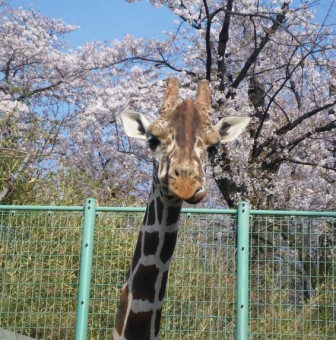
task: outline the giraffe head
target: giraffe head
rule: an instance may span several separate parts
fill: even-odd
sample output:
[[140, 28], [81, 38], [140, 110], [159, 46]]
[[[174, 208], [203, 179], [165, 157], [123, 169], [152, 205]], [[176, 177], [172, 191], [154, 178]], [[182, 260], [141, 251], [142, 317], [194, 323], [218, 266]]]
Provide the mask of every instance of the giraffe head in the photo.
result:
[[152, 151], [154, 164], [154, 179], [168, 198], [172, 196], [192, 204], [200, 202], [206, 194], [206, 185], [205, 168], [209, 161], [217, 152], [221, 144], [233, 140], [238, 137], [248, 124], [251, 119], [243, 117], [231, 117], [223, 118], [214, 126], [210, 123], [211, 107], [211, 95], [209, 85], [206, 80], [200, 81], [195, 100], [188, 99], [178, 102], [178, 83], [176, 79], [170, 77], [159, 111], [159, 117], [150, 124], [143, 115], [133, 112], [123, 112], [121, 116], [125, 131], [129, 137], [147, 140], [149, 147]]

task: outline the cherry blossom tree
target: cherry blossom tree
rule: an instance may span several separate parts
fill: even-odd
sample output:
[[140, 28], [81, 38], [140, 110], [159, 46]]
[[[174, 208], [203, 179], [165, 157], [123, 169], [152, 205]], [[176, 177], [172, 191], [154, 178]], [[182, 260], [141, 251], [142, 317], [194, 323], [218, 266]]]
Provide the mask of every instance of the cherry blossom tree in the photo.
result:
[[[0, 196], [2, 200], [11, 191], [21, 172], [32, 164], [40, 164], [44, 156], [50, 155], [55, 145], [61, 126], [65, 123], [67, 115], [56, 108], [62, 105], [60, 97], [56, 92], [65, 81], [60, 70], [57, 65], [62, 54], [61, 50], [65, 48], [58, 38], [68, 32], [72, 31], [74, 27], [65, 25], [59, 20], [47, 20], [34, 11], [29, 12], [21, 10], [17, 11], [10, 9], [6, 4], [2, 3], [1, 11], [0, 44], [0, 68], [1, 72], [0, 93], [0, 125], [2, 176], [3, 191]], [[42, 169], [35, 168], [35, 175]]]
[[[146, 145], [127, 140], [120, 124], [119, 115], [123, 110], [134, 110], [146, 114], [149, 119], [155, 117], [167, 76], [177, 77], [181, 85], [181, 97], [194, 96], [197, 80], [205, 78], [211, 82], [213, 97], [213, 121], [223, 116], [251, 116], [252, 121], [247, 132], [236, 141], [222, 147], [208, 172], [216, 180], [209, 185], [215, 193], [210, 195], [210, 204], [233, 207], [239, 199], [249, 200], [255, 208], [335, 209], [335, 78], [336, 70], [334, 37], [330, 26], [314, 22], [314, 1], [293, 2], [282, 0], [267, 1], [201, 0], [150, 0], [154, 7], [166, 6], [176, 17], [174, 31], [165, 32], [165, 40], [147, 40], [126, 35], [122, 41], [113, 40], [109, 43], [89, 42], [73, 51], [65, 42], [64, 36], [77, 28], [65, 24], [60, 20], [48, 19], [33, 10], [12, 9], [6, 5], [1, 6], [0, 90], [1, 152], [3, 156], [15, 153], [18, 160], [6, 168], [3, 184], [9, 193], [14, 184], [11, 180], [18, 170], [29, 169], [28, 183], [53, 172], [56, 186], [60, 183], [59, 178], [76, 178], [75, 184], [84, 196], [93, 194], [102, 202], [134, 195], [141, 200], [149, 184], [151, 164]], [[61, 187], [55, 201], [63, 194]], [[95, 189], [89, 183], [97, 183]]]
[[[0, 194], [0, 200], [4, 200], [14, 189], [22, 189], [19, 183], [42, 184], [36, 192], [41, 194], [37, 199], [43, 201], [52, 199], [59, 200], [64, 194], [60, 178], [68, 178], [77, 183], [84, 196], [91, 194], [91, 188], [84, 188], [91, 182], [106, 190], [107, 197], [113, 197], [120, 188], [123, 181], [132, 184], [130, 179], [125, 175], [121, 181], [115, 181], [116, 177], [112, 169], [123, 165], [119, 160], [124, 158], [122, 145], [125, 141], [119, 141], [119, 129], [116, 123], [116, 115], [131, 100], [136, 101], [136, 91], [139, 97], [141, 90], [135, 86], [131, 87], [121, 84], [123, 73], [128, 74], [125, 64], [130, 57], [127, 50], [135, 41], [126, 37], [123, 42], [115, 42], [109, 47], [99, 43], [88, 43], [74, 51], [66, 44], [64, 36], [78, 27], [67, 25], [60, 20], [49, 19], [34, 10], [12, 9], [5, 3], [1, 3], [0, 40], [0, 137], [1, 181], [3, 189]], [[44, 182], [52, 177], [55, 195], [50, 195], [53, 191], [46, 192]], [[124, 166], [130, 173], [130, 167], [134, 162], [133, 157], [127, 156], [130, 161]], [[133, 69], [134, 76], [140, 73]], [[144, 41], [139, 40], [139, 46]]]
[[155, 7], [166, 6], [176, 15], [176, 31], [166, 33], [174, 41], [169, 50], [159, 50], [156, 58], [136, 55], [145, 62], [169, 69], [178, 75], [186, 88], [190, 90], [200, 77], [211, 81], [214, 96], [213, 105], [215, 118], [228, 115], [249, 116], [253, 118], [249, 132], [238, 141], [226, 146], [213, 165], [213, 174], [218, 187], [229, 206], [233, 207], [239, 199], [248, 199], [256, 207], [271, 208], [335, 209], [335, 132], [336, 124], [334, 107], [336, 103], [335, 90], [335, 43], [330, 26], [314, 23], [314, 1], [303, 1], [296, 6], [287, 0], [271, 1], [224, 1], [206, 0], [194, 1], [150, 0]]

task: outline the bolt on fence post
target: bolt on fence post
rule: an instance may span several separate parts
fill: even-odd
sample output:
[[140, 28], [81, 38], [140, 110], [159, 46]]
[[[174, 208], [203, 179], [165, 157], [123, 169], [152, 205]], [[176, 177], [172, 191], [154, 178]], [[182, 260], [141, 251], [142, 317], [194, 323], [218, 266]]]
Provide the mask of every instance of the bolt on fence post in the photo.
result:
[[93, 249], [94, 229], [96, 210], [96, 200], [89, 198], [85, 200], [84, 206], [83, 229], [80, 260], [80, 269], [78, 297], [77, 306], [76, 326], [75, 333], [75, 340], [83, 340], [87, 339], [88, 317], [89, 302], [92, 260]]
[[250, 216], [249, 212], [250, 208], [249, 203], [245, 202], [239, 202], [237, 213], [237, 239], [238, 237], [237, 246], [237, 305], [236, 336], [236, 340], [248, 340], [248, 299], [249, 277], [249, 216]]

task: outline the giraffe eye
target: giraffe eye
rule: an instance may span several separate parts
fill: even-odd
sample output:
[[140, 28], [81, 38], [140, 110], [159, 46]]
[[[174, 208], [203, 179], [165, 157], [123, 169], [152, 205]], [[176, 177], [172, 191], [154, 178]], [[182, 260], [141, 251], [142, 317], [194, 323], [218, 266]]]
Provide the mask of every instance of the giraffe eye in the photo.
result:
[[211, 159], [215, 157], [217, 155], [218, 151], [218, 146], [217, 144], [215, 145], [209, 146], [207, 149], [209, 159]]
[[159, 139], [154, 136], [150, 136], [152, 137], [149, 137], [148, 141], [149, 147], [152, 151], [154, 151], [160, 143], [161, 143]]

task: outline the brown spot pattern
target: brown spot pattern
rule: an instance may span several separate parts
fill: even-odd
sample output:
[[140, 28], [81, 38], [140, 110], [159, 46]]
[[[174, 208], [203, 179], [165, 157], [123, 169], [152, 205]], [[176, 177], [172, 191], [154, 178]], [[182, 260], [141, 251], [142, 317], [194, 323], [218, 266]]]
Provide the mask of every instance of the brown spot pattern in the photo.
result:
[[146, 256], [151, 255], [155, 255], [159, 244], [159, 232], [157, 231], [149, 233], [150, 232], [145, 232], [144, 239], [144, 255]]
[[129, 340], [149, 340], [150, 338], [150, 334], [151, 320], [153, 313], [153, 311], [135, 313], [131, 310], [129, 314], [128, 321], [125, 328], [125, 337]]
[[133, 278], [132, 286], [132, 290], [133, 298], [141, 300], [147, 300], [150, 302], [154, 302], [155, 296], [155, 284], [159, 273], [159, 269], [155, 265], [145, 266], [140, 264]]
[[181, 207], [169, 207], [168, 210], [167, 222], [167, 226], [169, 226], [173, 224], [176, 224], [178, 221], [180, 214]]
[[172, 257], [176, 243], [177, 235], [177, 231], [176, 231], [169, 233], [167, 232], [164, 237], [164, 240], [160, 255], [160, 257], [163, 263], [165, 263]]
[[155, 215], [156, 217], [155, 210], [155, 202], [153, 201], [152, 200], [150, 204], [149, 204], [147, 216], [148, 216], [147, 223], [147, 225], [154, 225], [155, 223]]
[[158, 222], [160, 224], [162, 223], [163, 209], [163, 204], [160, 198], [161, 197], [157, 197], [156, 203], [157, 205]]

